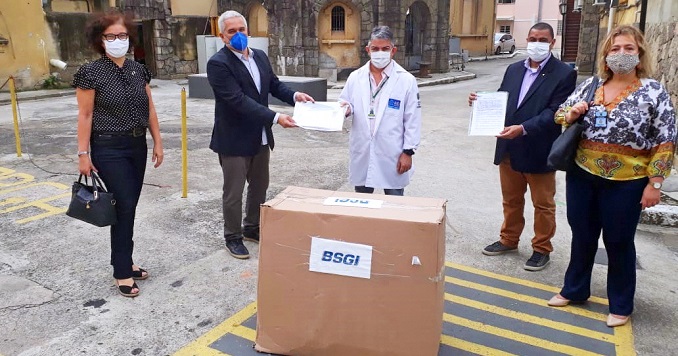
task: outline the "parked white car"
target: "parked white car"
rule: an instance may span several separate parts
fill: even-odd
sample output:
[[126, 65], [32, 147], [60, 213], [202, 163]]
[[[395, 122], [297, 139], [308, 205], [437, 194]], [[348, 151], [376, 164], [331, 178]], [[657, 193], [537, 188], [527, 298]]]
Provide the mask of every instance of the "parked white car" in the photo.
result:
[[515, 51], [515, 40], [510, 34], [500, 33], [495, 33], [494, 40], [494, 53], [499, 54], [503, 52], [507, 52], [512, 53]]

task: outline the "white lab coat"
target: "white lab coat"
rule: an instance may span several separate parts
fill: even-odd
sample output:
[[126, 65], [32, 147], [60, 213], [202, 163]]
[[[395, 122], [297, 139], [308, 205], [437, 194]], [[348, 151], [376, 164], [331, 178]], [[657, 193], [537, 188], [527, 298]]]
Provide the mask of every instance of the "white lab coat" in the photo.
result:
[[350, 74], [339, 98], [351, 105], [353, 119], [350, 132], [350, 150], [349, 181], [354, 186], [364, 186], [382, 189], [400, 189], [408, 185], [415, 166], [403, 174], [397, 173], [397, 162], [404, 149], [416, 149], [420, 141], [421, 117], [421, 108], [417, 83], [413, 75], [393, 61], [394, 66], [391, 77], [382, 88], [376, 113], [374, 135], [370, 133], [370, 125], [367, 116], [370, 106], [369, 62]]

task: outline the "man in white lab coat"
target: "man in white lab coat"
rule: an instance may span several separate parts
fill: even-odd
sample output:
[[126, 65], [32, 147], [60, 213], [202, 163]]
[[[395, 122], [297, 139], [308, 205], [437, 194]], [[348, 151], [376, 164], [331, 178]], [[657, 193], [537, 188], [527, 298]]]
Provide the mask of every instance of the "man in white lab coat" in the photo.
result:
[[386, 195], [403, 195], [412, 174], [412, 157], [419, 144], [421, 123], [421, 107], [416, 79], [408, 72], [394, 61], [393, 57], [397, 50], [393, 38], [393, 34], [388, 26], [378, 26], [373, 29], [366, 51], [370, 56], [370, 61], [360, 68], [351, 73], [340, 96], [340, 104], [345, 107], [347, 116], [353, 115], [350, 137], [350, 155], [349, 178], [356, 192], [371, 193], [377, 188], [383, 189]]

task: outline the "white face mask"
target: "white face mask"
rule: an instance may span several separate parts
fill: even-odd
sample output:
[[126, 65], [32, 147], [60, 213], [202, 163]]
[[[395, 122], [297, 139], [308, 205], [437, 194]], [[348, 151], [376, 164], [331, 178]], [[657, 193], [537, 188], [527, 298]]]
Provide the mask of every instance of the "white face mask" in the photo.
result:
[[377, 68], [380, 69], [384, 68], [390, 63], [391, 59], [391, 52], [389, 51], [375, 51], [370, 53], [371, 61], [372, 65]]
[[546, 59], [550, 53], [550, 44], [543, 42], [527, 42], [527, 52], [530, 59], [535, 62], [540, 62]]
[[117, 38], [111, 42], [105, 40], [103, 41], [105, 48], [106, 53], [110, 56], [114, 58], [120, 58], [125, 56], [129, 49], [129, 40], [121, 40]]

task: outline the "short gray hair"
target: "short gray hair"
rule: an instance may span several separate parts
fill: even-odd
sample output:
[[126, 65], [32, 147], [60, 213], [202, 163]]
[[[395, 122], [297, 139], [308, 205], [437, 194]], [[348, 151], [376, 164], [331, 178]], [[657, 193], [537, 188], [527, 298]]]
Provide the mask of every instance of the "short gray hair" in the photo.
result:
[[223, 33], [224, 29], [224, 23], [226, 19], [233, 18], [237, 17], [242, 18], [245, 24], [245, 28], [247, 28], [247, 21], [243, 15], [236, 11], [232, 10], [228, 10], [221, 14], [218, 20], [218, 23], [219, 33]]
[[373, 28], [373, 29], [370, 36], [370, 42], [369, 40], [370, 44], [372, 40], [379, 39], [385, 39], [390, 40], [391, 44], [395, 46], [395, 42], [393, 33], [389, 27], [387, 26], [377, 26]]

